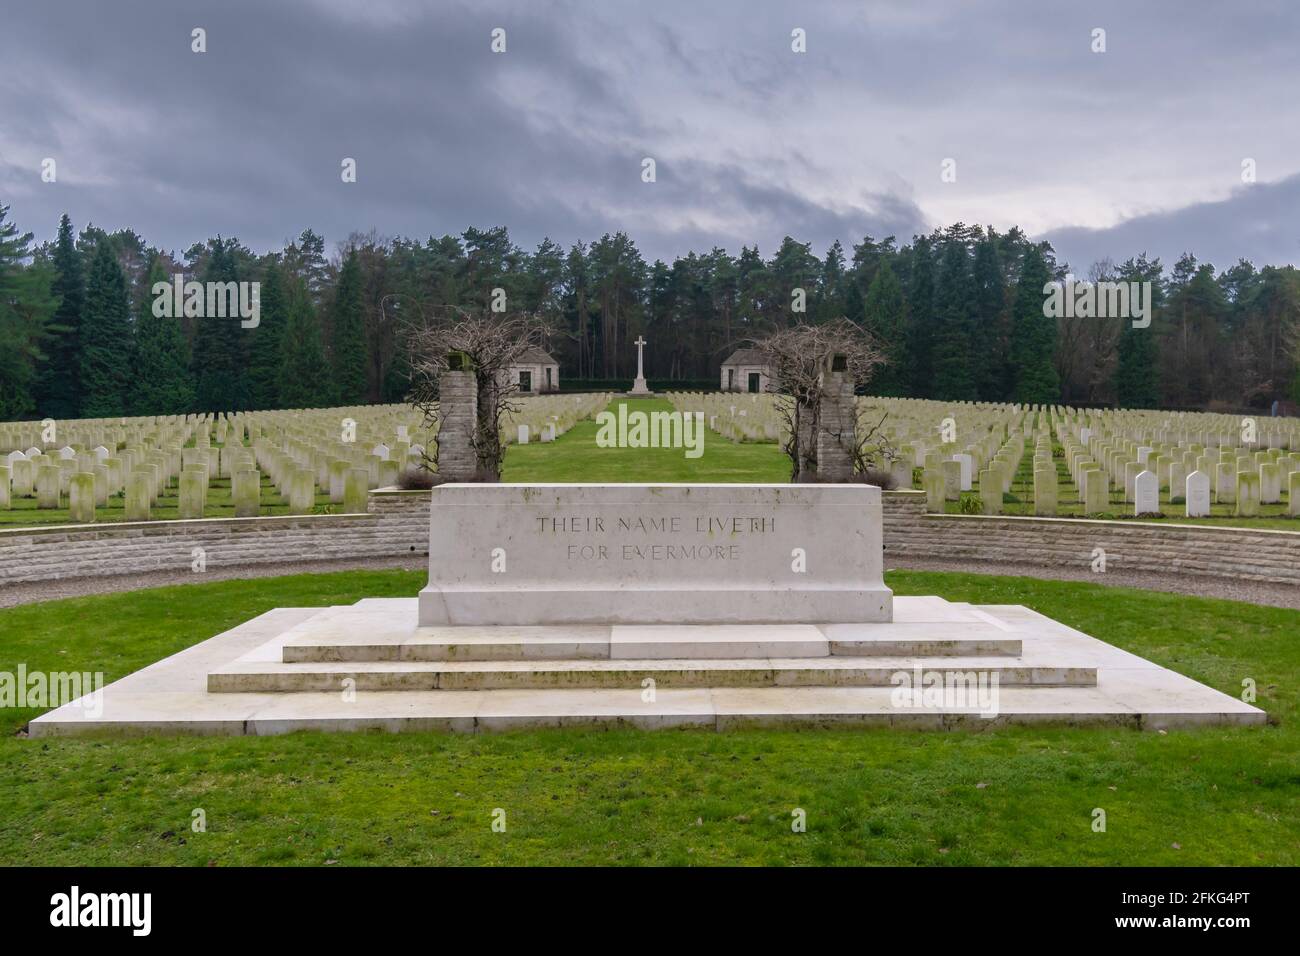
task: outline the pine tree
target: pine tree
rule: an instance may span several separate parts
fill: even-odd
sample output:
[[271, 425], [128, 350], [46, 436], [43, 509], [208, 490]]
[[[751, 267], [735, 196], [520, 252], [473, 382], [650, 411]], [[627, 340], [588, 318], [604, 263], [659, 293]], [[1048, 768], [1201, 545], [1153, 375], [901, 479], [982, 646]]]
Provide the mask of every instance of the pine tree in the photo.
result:
[[905, 304], [901, 285], [887, 259], [882, 259], [868, 290], [864, 306], [865, 324], [884, 354], [885, 364], [877, 368], [869, 387], [871, 395], [890, 396], [902, 396], [906, 394], [902, 365]]
[[[196, 390], [197, 410], [205, 412], [227, 412], [248, 408], [246, 373], [247, 330], [243, 328], [239, 317], [207, 315], [205, 295], [205, 314], [198, 319], [192, 359]], [[233, 253], [234, 241], [218, 238], [209, 243], [211, 251], [201, 276], [204, 283], [238, 282]]]
[[931, 398], [932, 380], [932, 358], [934, 323], [934, 267], [932, 245], [927, 237], [916, 237], [911, 250], [910, 282], [908, 296], [908, 310], [905, 328], [905, 378], [910, 398]]
[[977, 397], [982, 401], [999, 402], [1006, 400], [1010, 384], [1007, 353], [1006, 306], [1005, 282], [994, 233], [990, 228], [988, 236], [978, 243], [974, 260], [973, 341]]
[[0, 420], [15, 420], [37, 410], [37, 366], [44, 357], [40, 346], [48, 336], [48, 329], [57, 304], [51, 290], [55, 276], [52, 268], [42, 262], [23, 265], [30, 255], [31, 233], [19, 234], [15, 224], [5, 222], [9, 207], [0, 204]]
[[363, 313], [360, 262], [354, 248], [349, 253], [339, 274], [331, 310], [332, 344], [331, 357], [337, 400], [346, 405], [365, 403], [367, 390], [367, 356]]
[[263, 275], [260, 288], [260, 322], [252, 331], [248, 375], [250, 407], [254, 409], [273, 409], [279, 407], [283, 361], [282, 342], [287, 321], [287, 311], [284, 275], [280, 265], [272, 260]]
[[1118, 344], [1118, 358], [1115, 375], [1116, 399], [1119, 407], [1152, 409], [1159, 406], [1159, 386], [1155, 329], [1159, 328], [1157, 310], [1163, 303], [1162, 267], [1159, 259], [1148, 260], [1144, 253], [1136, 259], [1129, 259], [1118, 270], [1117, 281], [1132, 282], [1151, 281], [1152, 298], [1148, 304], [1150, 324], [1143, 328], [1135, 328], [1131, 321], [1124, 321]]
[[80, 364], [81, 418], [111, 418], [125, 415], [128, 395], [139, 383], [132, 369], [133, 345], [130, 309], [125, 276], [109, 243], [100, 243], [97, 248], [88, 279], [82, 329]]
[[142, 296], [137, 312], [134, 334], [135, 353], [134, 370], [136, 381], [130, 392], [128, 406], [133, 415], [176, 415], [192, 412], [195, 402], [194, 384], [189, 368], [188, 350], [179, 315], [168, 317], [154, 315], [155, 296], [151, 293], [154, 284], [169, 282], [169, 277], [160, 256], [155, 255], [150, 264], [145, 282], [146, 295]]
[[45, 348], [47, 359], [41, 372], [39, 390], [40, 413], [53, 418], [76, 418], [80, 413], [81, 329], [85, 304], [85, 280], [82, 256], [78, 250], [72, 224], [65, 213], [61, 218], [52, 257], [55, 272], [52, 291], [58, 299], [58, 305], [49, 328], [53, 338]]
[[1013, 308], [1010, 350], [1015, 373], [1012, 400], [1024, 404], [1050, 404], [1060, 400], [1060, 384], [1054, 361], [1057, 332], [1056, 319], [1044, 315], [1044, 288], [1052, 279], [1041, 248], [1032, 245], [1026, 248], [1022, 261]]
[[291, 286], [287, 298], [287, 318], [281, 343], [280, 406], [286, 408], [327, 407], [335, 401], [331, 372], [321, 339], [320, 325], [305, 282], [297, 279]]
[[935, 303], [935, 334], [932, 357], [933, 365], [932, 397], [943, 400], [973, 400], [977, 397], [972, 351], [971, 319], [973, 292], [973, 284], [968, 253], [964, 241], [951, 239], [944, 243], [936, 286]]

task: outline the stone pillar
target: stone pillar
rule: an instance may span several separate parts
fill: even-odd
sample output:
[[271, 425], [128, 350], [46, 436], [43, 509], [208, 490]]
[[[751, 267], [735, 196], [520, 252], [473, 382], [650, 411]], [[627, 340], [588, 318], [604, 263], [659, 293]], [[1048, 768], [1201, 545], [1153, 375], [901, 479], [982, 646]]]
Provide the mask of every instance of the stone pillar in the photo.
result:
[[[815, 475], [807, 474], [810, 470], [809, 459], [815, 459], [816, 449], [813, 422], [816, 410], [812, 406], [804, 405], [799, 409], [798, 432], [798, 458], [797, 465], [799, 482], [815, 479]], [[728, 421], [729, 425], [733, 423], [733, 419]]]
[[439, 382], [438, 474], [446, 481], [465, 481], [473, 478], [477, 471], [477, 459], [471, 442], [477, 425], [477, 384], [473, 370], [460, 370], [457, 366], [466, 364], [463, 357], [460, 363], [453, 362], [453, 369], [444, 373]]
[[822, 410], [818, 416], [818, 433], [816, 437], [816, 472], [820, 481], [853, 481], [853, 455], [857, 442], [858, 413], [853, 402], [853, 382], [843, 356], [837, 355], [831, 361], [831, 371], [827, 372], [822, 381]]
[[817, 455], [817, 473], [819, 480], [829, 482], [845, 482], [853, 480], [854, 454], [856, 444], [856, 410], [853, 395], [853, 383], [847, 371], [847, 366], [843, 356], [834, 356], [831, 370], [824, 374], [816, 443]]

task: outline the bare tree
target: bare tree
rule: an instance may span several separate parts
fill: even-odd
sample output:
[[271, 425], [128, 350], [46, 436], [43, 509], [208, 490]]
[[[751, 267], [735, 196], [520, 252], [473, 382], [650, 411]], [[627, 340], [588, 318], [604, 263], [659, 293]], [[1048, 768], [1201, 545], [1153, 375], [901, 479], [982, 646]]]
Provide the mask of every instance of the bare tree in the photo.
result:
[[[532, 313], [472, 313], [457, 307], [447, 307], [432, 319], [424, 316], [407, 327], [411, 348], [412, 384], [407, 400], [422, 411], [426, 427], [431, 427], [438, 418], [440, 377], [450, 369], [453, 355], [462, 366], [475, 374], [477, 411], [470, 443], [475, 453], [479, 480], [499, 481], [504, 451], [500, 432], [502, 416], [521, 408], [514, 399], [518, 388], [510, 373], [529, 350], [542, 347], [552, 333], [546, 323]], [[436, 455], [430, 462], [436, 467]]]
[[[869, 383], [875, 368], [884, 363], [883, 354], [867, 331], [846, 317], [815, 325], [801, 324], [779, 330], [753, 343], [764, 355], [770, 371], [768, 390], [777, 394], [777, 408], [786, 425], [783, 450], [791, 462], [791, 481], [811, 480], [817, 471], [816, 446], [825, 375], [831, 368], [833, 360], [843, 358], [844, 369], [857, 387]], [[867, 446], [855, 441], [853, 451], [855, 460], [861, 460]]]

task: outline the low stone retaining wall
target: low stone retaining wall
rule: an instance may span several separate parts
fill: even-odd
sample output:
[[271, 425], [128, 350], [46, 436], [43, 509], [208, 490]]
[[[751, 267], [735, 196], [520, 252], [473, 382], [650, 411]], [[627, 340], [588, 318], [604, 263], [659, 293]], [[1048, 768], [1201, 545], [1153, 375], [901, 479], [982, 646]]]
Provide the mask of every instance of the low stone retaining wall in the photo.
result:
[[[429, 492], [379, 491], [370, 495], [367, 514], [123, 523], [0, 530], [0, 584], [190, 569], [196, 548], [202, 548], [208, 568], [426, 553], [429, 527]], [[1300, 584], [1300, 532], [1258, 530], [1122, 521], [925, 514], [923, 492], [901, 491], [882, 494], [886, 567], [897, 557], [939, 558], [988, 563], [990, 573], [1007, 564], [1089, 568], [1097, 548], [1105, 550], [1107, 568]]]
[[1088, 571], [1103, 552], [1106, 570], [1202, 576], [1300, 585], [1300, 532], [1122, 521], [996, 516], [922, 515], [903, 532], [891, 536], [886, 525], [886, 565], [892, 557], [918, 557], [1011, 564], [1065, 567]]
[[214, 519], [73, 525], [0, 530], [0, 586], [12, 583], [190, 569], [196, 557], [194, 548], [202, 548], [207, 568], [400, 555], [411, 552], [426, 553], [428, 538], [428, 493], [419, 492], [388, 500], [384, 494], [372, 495], [369, 514]]

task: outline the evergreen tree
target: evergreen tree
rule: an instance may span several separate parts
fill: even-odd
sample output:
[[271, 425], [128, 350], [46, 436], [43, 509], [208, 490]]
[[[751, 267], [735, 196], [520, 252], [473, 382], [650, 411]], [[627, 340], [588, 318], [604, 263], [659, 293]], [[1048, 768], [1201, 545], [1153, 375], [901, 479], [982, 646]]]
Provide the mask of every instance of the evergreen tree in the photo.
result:
[[287, 309], [283, 269], [273, 260], [265, 270], [260, 287], [260, 307], [259, 324], [251, 333], [248, 376], [250, 407], [254, 409], [273, 409], [279, 407], [283, 359], [282, 342], [287, 319]]
[[928, 237], [920, 236], [915, 239], [911, 251], [908, 309], [905, 330], [905, 376], [909, 397], [920, 398], [932, 397], [932, 358], [934, 323], [934, 267], [932, 245]]
[[1057, 331], [1056, 320], [1044, 315], [1045, 288], [1051, 277], [1042, 249], [1031, 245], [1025, 250], [1013, 305], [1010, 347], [1015, 376], [1011, 400], [1023, 404], [1050, 404], [1060, 400], [1060, 383], [1054, 360]]
[[42, 414], [54, 418], [76, 418], [80, 413], [81, 327], [85, 301], [85, 280], [81, 254], [78, 249], [69, 217], [65, 213], [61, 218], [52, 256], [54, 270], [53, 293], [58, 299], [58, 305], [49, 328], [53, 338], [45, 348], [48, 357], [41, 372], [39, 390], [39, 406]]
[[932, 355], [933, 367], [932, 397], [944, 400], [974, 400], [977, 396], [972, 351], [971, 319], [973, 284], [968, 253], [964, 241], [950, 239], [944, 243], [936, 286], [935, 303], [935, 336]]
[[844, 287], [846, 283], [845, 257], [841, 243], [836, 239], [829, 248], [822, 265], [819, 295], [815, 316], [818, 321], [828, 321], [846, 316], [846, 291]]
[[0, 421], [18, 419], [37, 411], [37, 364], [45, 357], [41, 349], [57, 304], [51, 290], [55, 277], [54, 270], [42, 261], [24, 265], [30, 254], [31, 233], [19, 234], [15, 223], [5, 222], [9, 207], [0, 204]]
[[332, 342], [331, 355], [336, 399], [344, 405], [361, 404], [367, 398], [367, 358], [362, 299], [361, 272], [357, 253], [354, 248], [349, 253], [339, 273], [331, 311]]
[[107, 418], [125, 415], [129, 393], [140, 384], [132, 369], [133, 347], [130, 307], [125, 276], [114, 254], [111, 243], [101, 243], [97, 247], [88, 279], [82, 329], [80, 364], [81, 418]]
[[332, 387], [331, 373], [322, 342], [320, 325], [305, 282], [297, 279], [291, 285], [287, 299], [287, 318], [281, 343], [280, 406], [286, 408], [329, 407], [335, 400], [335, 393]]
[[[192, 359], [196, 386], [197, 410], [204, 412], [226, 412], [248, 408], [246, 379], [247, 330], [243, 328], [238, 316], [221, 317], [206, 314], [206, 295], [204, 315], [198, 319]], [[219, 237], [209, 243], [209, 254], [201, 276], [204, 283], [225, 283], [238, 281], [233, 252], [234, 240], [224, 240]]]
[[1130, 259], [1120, 267], [1117, 281], [1151, 281], [1150, 326], [1136, 329], [1131, 321], [1124, 321], [1119, 341], [1115, 385], [1117, 403], [1121, 407], [1155, 409], [1159, 403], [1159, 384], [1157, 370], [1157, 352], [1154, 329], [1158, 328], [1156, 310], [1162, 303], [1162, 269], [1159, 259], [1149, 261], [1144, 254], [1135, 259]]
[[1011, 379], [1007, 354], [1008, 340], [1006, 325], [1006, 293], [995, 233], [990, 228], [988, 236], [977, 244], [974, 263], [973, 330], [973, 345], [975, 360], [976, 393], [980, 401], [993, 402], [1004, 401], [1010, 391]]
[[168, 282], [170, 278], [160, 256], [155, 255], [150, 264], [145, 281], [146, 295], [142, 296], [137, 310], [134, 334], [135, 355], [134, 364], [135, 383], [130, 391], [128, 404], [131, 414], [139, 416], [184, 414], [193, 410], [195, 399], [194, 383], [189, 368], [188, 348], [184, 337], [179, 314], [168, 317], [155, 315], [152, 289], [155, 283]]
[[887, 259], [882, 259], [868, 290], [864, 306], [865, 324], [884, 354], [885, 364], [877, 368], [869, 387], [870, 394], [884, 396], [905, 396], [906, 390], [903, 374], [902, 359], [904, 350], [903, 333], [905, 306], [902, 287]]

